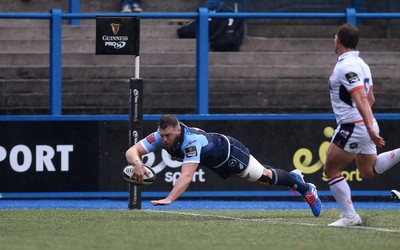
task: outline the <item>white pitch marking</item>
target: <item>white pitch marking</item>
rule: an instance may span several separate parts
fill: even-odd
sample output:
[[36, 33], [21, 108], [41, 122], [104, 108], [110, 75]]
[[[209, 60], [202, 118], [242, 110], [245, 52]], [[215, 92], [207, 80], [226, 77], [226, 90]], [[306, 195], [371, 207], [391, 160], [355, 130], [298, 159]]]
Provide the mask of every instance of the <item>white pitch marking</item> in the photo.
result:
[[[164, 210], [141, 210], [143, 211], [154, 212], [165, 213], [176, 214], [192, 216], [197, 217], [209, 217], [225, 219], [234, 220], [245, 221], [249, 221], [266, 222], [278, 224], [302, 225], [309, 226], [314, 226], [325, 227], [324, 225], [314, 224], [316, 223], [311, 223], [293, 222], [283, 221], [283, 218], [265, 219], [261, 218], [257, 219], [253, 218], [244, 218], [229, 216], [214, 215], [208, 214], [189, 213], [185, 212], [166, 211]], [[390, 232], [396, 233], [400, 233], [400, 230], [389, 229], [383, 228], [368, 227], [362, 226], [352, 226], [348, 227], [344, 227], [344, 228], [355, 229], [359, 229], [375, 231]]]
[[249, 218], [251, 219], [235, 217], [218, 215], [203, 214], [191, 213], [179, 212], [160, 210], [143, 210], [145, 211], [156, 212], [165, 213], [176, 214], [193, 216], [198, 217], [209, 217], [227, 219], [231, 220], [250, 221], [265, 221], [272, 222], [282, 220], [282, 218], [266, 219], [257, 219]]

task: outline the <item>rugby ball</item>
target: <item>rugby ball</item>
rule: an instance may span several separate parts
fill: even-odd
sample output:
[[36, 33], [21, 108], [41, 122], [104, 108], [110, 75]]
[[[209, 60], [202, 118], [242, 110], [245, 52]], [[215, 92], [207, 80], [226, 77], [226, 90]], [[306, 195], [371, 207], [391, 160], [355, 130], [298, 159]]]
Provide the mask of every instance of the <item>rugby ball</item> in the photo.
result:
[[152, 184], [155, 180], [156, 179], [156, 175], [153, 169], [144, 165], [143, 166], [147, 172], [148, 174], [148, 176], [144, 175], [143, 178], [143, 184], [140, 184], [134, 179], [129, 178], [131, 177], [134, 169], [134, 166], [130, 165], [128, 166], [126, 166], [123, 170], [123, 178], [128, 182], [137, 185], [148, 185]]

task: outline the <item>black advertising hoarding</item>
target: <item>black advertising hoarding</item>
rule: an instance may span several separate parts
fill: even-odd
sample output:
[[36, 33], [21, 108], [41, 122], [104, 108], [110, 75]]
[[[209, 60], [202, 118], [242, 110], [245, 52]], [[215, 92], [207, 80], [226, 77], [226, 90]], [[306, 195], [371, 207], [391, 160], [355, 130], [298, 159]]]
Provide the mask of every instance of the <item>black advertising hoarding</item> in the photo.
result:
[[99, 160], [98, 156], [99, 132], [98, 123], [82, 122], [2, 122], [0, 125], [1, 136], [0, 147], [0, 188], [1, 192], [50, 192], [73, 191], [97, 191], [99, 183]]
[[[126, 166], [125, 153], [129, 146], [127, 141], [128, 121], [72, 121], [38, 122], [0, 122], [1, 135], [0, 144], [0, 193], [13, 192], [79, 192], [96, 191], [119, 192], [128, 190], [128, 185], [122, 178], [122, 169]], [[263, 164], [290, 171], [296, 167], [305, 173], [306, 181], [315, 183], [320, 190], [330, 190], [322, 174], [326, 150], [335, 127], [334, 121], [324, 120], [284, 120], [266, 120], [264, 121], [183, 121], [188, 125], [202, 128], [206, 131], [224, 133], [235, 137], [245, 143], [255, 157]], [[234, 179], [222, 180], [206, 168], [199, 167], [187, 191], [244, 191], [287, 190], [281, 187], [265, 187]], [[157, 179], [153, 185], [143, 187], [142, 192], [169, 192], [180, 173], [180, 163], [171, 160], [165, 151], [145, 155], [144, 162], [153, 168], [157, 174]], [[399, 187], [400, 167], [394, 167], [387, 173], [373, 180], [363, 180], [353, 166], [343, 173], [353, 190], [388, 190]], [[383, 152], [399, 146], [396, 140], [399, 136], [400, 121], [386, 120], [380, 122], [382, 136], [386, 139], [386, 146], [378, 151]], [[145, 121], [143, 132], [144, 136], [154, 131], [157, 126], [157, 121]]]
[[[263, 164], [290, 171], [298, 167], [305, 175], [305, 181], [315, 183], [319, 190], [329, 190], [322, 168], [326, 158], [326, 152], [331, 138], [336, 125], [335, 121], [327, 120], [272, 120], [266, 121], [193, 121], [183, 122], [188, 125], [198, 127], [210, 132], [226, 133], [242, 141], [250, 150], [252, 155]], [[200, 167], [197, 171], [188, 190], [193, 191], [254, 191], [277, 190], [287, 190], [287, 187], [273, 186], [265, 187], [235, 179], [222, 180], [206, 168]], [[150, 154], [144, 159], [147, 164], [153, 167], [158, 176], [155, 184], [144, 188], [143, 191], [169, 191], [180, 174], [179, 169], [179, 164], [168, 159], [168, 155], [164, 151], [156, 154]], [[400, 166], [392, 168], [388, 173], [371, 180], [363, 180], [353, 164], [342, 173], [353, 190], [388, 190], [399, 187], [399, 179], [395, 177], [400, 175]], [[386, 146], [377, 150], [383, 152], [400, 146], [396, 139], [399, 133], [397, 129], [400, 125], [400, 121], [386, 120], [388, 121], [380, 121], [381, 135], [386, 139]], [[153, 122], [150, 129], [147, 121], [144, 134], [152, 132], [157, 124]]]

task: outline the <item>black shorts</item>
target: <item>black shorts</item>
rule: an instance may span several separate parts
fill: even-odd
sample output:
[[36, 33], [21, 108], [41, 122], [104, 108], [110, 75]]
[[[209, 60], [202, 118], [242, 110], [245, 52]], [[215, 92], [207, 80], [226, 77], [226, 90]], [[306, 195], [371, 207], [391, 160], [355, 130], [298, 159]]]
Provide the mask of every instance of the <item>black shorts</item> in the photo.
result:
[[209, 168], [214, 172], [222, 178], [225, 179], [234, 174], [241, 174], [247, 167], [249, 162], [250, 156], [250, 150], [245, 146], [241, 142], [234, 138], [229, 136], [225, 137], [229, 140], [230, 148], [230, 154], [228, 160], [224, 164], [219, 167], [213, 168]]

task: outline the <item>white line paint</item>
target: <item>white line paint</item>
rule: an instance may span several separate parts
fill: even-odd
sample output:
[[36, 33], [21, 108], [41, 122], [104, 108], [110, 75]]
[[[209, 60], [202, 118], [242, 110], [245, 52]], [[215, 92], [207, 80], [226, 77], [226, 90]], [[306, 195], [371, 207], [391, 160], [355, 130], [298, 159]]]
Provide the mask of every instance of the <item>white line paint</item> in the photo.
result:
[[[286, 221], [282, 218], [273, 218], [269, 219], [265, 218], [243, 218], [239, 217], [227, 216], [207, 214], [192, 213], [162, 210], [143, 210], [141, 211], [163, 213], [183, 215], [187, 216], [200, 217], [204, 217], [224, 219], [230, 220], [247, 221], [266, 222], [274, 224], [280, 224], [299, 225], [310, 226], [327, 227], [326, 225], [322, 225], [313, 223], [308, 223], [298, 222]], [[365, 230], [378, 231], [396, 233], [400, 233], [400, 230], [389, 229], [385, 228], [380, 228], [360, 226], [351, 226], [345, 228], [354, 229], [360, 229]], [[335, 227], [330, 227], [333, 228]]]

